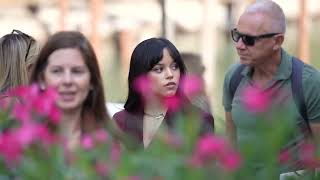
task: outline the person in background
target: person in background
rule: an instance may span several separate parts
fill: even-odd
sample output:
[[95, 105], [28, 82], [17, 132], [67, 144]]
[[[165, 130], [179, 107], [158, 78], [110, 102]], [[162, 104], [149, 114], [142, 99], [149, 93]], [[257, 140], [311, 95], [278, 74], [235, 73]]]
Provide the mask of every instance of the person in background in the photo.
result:
[[101, 128], [105, 128], [109, 118], [105, 106], [105, 99], [101, 75], [96, 56], [92, 47], [87, 38], [79, 32], [73, 31], [62, 31], [51, 36], [42, 49], [35, 65], [31, 80], [32, 83], [38, 83], [41, 89], [45, 89], [49, 87], [53, 87], [57, 89], [58, 96], [56, 104], [61, 111], [61, 120], [58, 126], [59, 133], [67, 140], [67, 147], [70, 149], [76, 148], [79, 143], [81, 138], [84, 134], [92, 132]]
[[[258, 123], [263, 122], [266, 118], [270, 122], [280, 121], [284, 124], [287, 124], [286, 129], [291, 131], [286, 137], [277, 137], [278, 139], [284, 139], [282, 149], [285, 152], [292, 151], [292, 157], [298, 156], [297, 146], [309, 138], [308, 134], [312, 133], [316, 140], [319, 138], [320, 126], [320, 73], [314, 68], [294, 58], [283, 49], [282, 45], [285, 39], [286, 27], [286, 22], [284, 13], [281, 7], [273, 1], [267, 0], [262, 0], [249, 5], [240, 17], [236, 26], [231, 32], [232, 39], [234, 40], [236, 49], [240, 59], [240, 63], [235, 64], [230, 67], [225, 76], [223, 94], [223, 103], [226, 114], [226, 132], [232, 142], [238, 147], [243, 150], [249, 146], [254, 146], [266, 140], [259, 139]], [[297, 107], [292, 86], [292, 81], [302, 80], [301, 86], [306, 107], [306, 120]], [[305, 167], [293, 158], [294, 161], [278, 168], [280, 173], [298, 170]], [[266, 165], [262, 164], [258, 161], [253, 160], [250, 164], [257, 174], [263, 174]], [[301, 63], [302, 74], [293, 80], [293, 70], [296, 62]], [[235, 91], [231, 93], [233, 83], [232, 78], [238, 69], [239, 73], [237, 76], [241, 78]], [[262, 157], [259, 153], [259, 146], [251, 153], [257, 153], [257, 160]], [[286, 119], [277, 112], [281, 110], [285, 111]], [[259, 102], [256, 97], [261, 97]], [[275, 133], [271, 129], [270, 134]]]
[[135, 48], [131, 56], [129, 73], [128, 78], [128, 87], [129, 87], [127, 99], [124, 106], [124, 110], [118, 112], [113, 116], [116, 126], [122, 134], [126, 135], [131, 138], [138, 147], [148, 148], [161, 129], [165, 128], [170, 132], [174, 133], [175, 125], [179, 120], [175, 119], [179, 113], [184, 113], [194, 111], [198, 113], [197, 119], [199, 120], [199, 128], [195, 127], [194, 131], [199, 131], [200, 136], [209, 133], [213, 133], [214, 127], [214, 119], [211, 114], [191, 105], [183, 93], [181, 81], [186, 72], [186, 68], [176, 47], [168, 40], [164, 38], [150, 38], [139, 43]]
[[190, 97], [191, 103], [209, 113], [212, 111], [209, 99], [205, 91], [205, 82], [203, 78], [203, 73], [204, 75], [205, 68], [201, 60], [201, 58], [198, 54], [187, 52], [181, 52], [181, 57], [186, 66], [187, 72], [187, 74], [191, 75], [193, 78], [197, 78], [198, 79], [200, 83], [199, 85], [200, 89], [195, 96]]
[[0, 100], [10, 99], [8, 92], [9, 91], [19, 86], [26, 85], [29, 83], [29, 79], [30, 77], [39, 52], [39, 48], [35, 39], [27, 34], [24, 33], [18, 30], [13, 30], [11, 34], [7, 34], [0, 38]]

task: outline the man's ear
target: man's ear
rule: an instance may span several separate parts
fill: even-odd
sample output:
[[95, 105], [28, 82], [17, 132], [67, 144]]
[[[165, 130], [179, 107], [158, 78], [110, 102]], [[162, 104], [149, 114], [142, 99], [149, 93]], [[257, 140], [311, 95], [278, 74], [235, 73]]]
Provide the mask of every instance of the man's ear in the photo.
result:
[[274, 36], [274, 41], [275, 43], [273, 47], [273, 50], [277, 50], [281, 49], [282, 45], [284, 41], [284, 34], [279, 34]]

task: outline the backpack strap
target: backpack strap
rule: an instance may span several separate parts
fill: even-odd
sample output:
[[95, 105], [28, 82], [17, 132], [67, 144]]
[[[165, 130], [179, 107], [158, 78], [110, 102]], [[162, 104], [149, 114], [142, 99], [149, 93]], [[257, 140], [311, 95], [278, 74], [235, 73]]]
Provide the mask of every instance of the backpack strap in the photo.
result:
[[301, 129], [306, 130], [307, 130], [308, 134], [312, 135], [312, 133], [308, 118], [306, 105], [304, 96], [303, 92], [302, 81], [302, 73], [304, 65], [304, 63], [300, 60], [295, 57], [292, 57], [292, 71], [291, 84], [293, 97], [296, 105], [298, 109], [300, 114], [304, 120], [306, 125], [306, 129], [304, 128]]
[[[302, 73], [304, 65], [304, 63], [300, 60], [295, 57], [292, 57], [292, 70], [291, 85], [294, 101], [298, 109], [300, 114], [304, 120], [306, 125], [306, 128], [301, 128], [309, 134], [312, 135], [312, 133], [307, 114], [307, 110], [305, 100], [303, 93], [302, 82]], [[232, 100], [234, 97], [235, 92], [239, 85], [243, 77], [241, 74], [242, 70], [246, 67], [242, 63], [235, 71], [232, 76], [230, 81], [229, 88], [229, 92], [230, 94]]]
[[229, 91], [231, 98], [231, 100], [233, 100], [235, 92], [239, 85], [243, 77], [241, 74], [242, 71], [245, 67], [245, 65], [241, 64], [235, 71], [232, 75], [229, 86]]

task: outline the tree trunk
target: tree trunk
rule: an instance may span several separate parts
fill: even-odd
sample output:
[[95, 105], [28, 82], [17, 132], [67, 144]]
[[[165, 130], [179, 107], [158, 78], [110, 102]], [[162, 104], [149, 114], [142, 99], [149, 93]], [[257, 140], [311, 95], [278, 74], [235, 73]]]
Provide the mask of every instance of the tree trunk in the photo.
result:
[[136, 39], [135, 32], [129, 29], [123, 29], [118, 33], [119, 37], [120, 56], [122, 70], [125, 75], [125, 77], [127, 77], [129, 69], [131, 55], [133, 51], [135, 45]]
[[59, 22], [59, 30], [64, 31], [62, 30], [66, 30], [66, 25], [65, 18], [67, 17], [69, 6], [68, 8], [69, 4], [68, 0], [59, 0], [60, 13]]
[[298, 55], [300, 59], [307, 63], [309, 63], [310, 54], [309, 53], [309, 33], [310, 21], [310, 17], [309, 12], [307, 6], [307, 0], [300, 0], [300, 10], [299, 15], [298, 34]]
[[203, 2], [203, 6], [204, 10], [202, 28], [201, 32], [202, 32], [201, 36], [202, 50], [201, 54], [204, 65], [206, 67], [204, 75], [204, 79], [206, 80], [206, 90], [209, 96], [212, 97], [213, 92], [215, 92], [216, 74], [216, 61], [217, 61], [216, 57], [217, 51], [215, 50], [219, 47], [217, 47], [217, 29], [214, 17], [216, 17], [214, 13], [219, 11], [214, 10], [216, 9], [214, 8], [218, 6], [218, 4], [217, 0], [204, 0]]
[[168, 11], [170, 4], [169, 0], [159, 0], [159, 3], [161, 7], [162, 19], [161, 24], [162, 28], [161, 26], [162, 33], [161, 31], [162, 37], [169, 39], [171, 41], [175, 40], [174, 39], [175, 31], [175, 27], [174, 22], [170, 19], [168, 15]]
[[100, 67], [102, 68], [103, 62], [101, 61], [102, 57], [101, 52], [101, 37], [99, 31], [99, 25], [102, 19], [102, 15], [103, 1], [101, 0], [91, 0], [90, 3], [91, 3], [90, 8], [91, 6], [91, 39], [90, 39], [94, 49], [98, 58]]

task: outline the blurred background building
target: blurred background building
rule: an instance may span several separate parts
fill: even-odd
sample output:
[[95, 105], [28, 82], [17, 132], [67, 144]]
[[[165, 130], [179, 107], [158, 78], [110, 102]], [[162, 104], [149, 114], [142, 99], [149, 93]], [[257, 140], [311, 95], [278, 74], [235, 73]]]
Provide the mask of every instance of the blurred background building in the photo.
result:
[[[60, 30], [77, 30], [82, 32], [91, 40], [99, 59], [104, 78], [107, 100], [114, 102], [124, 102], [126, 98], [126, 81], [130, 57], [133, 49], [141, 40], [156, 36], [164, 36], [174, 43], [181, 52], [192, 52], [200, 55], [206, 68], [204, 76], [208, 93], [217, 122], [218, 127], [223, 125], [223, 111], [221, 103], [223, 77], [227, 67], [237, 59], [229, 33], [230, 29], [235, 25], [240, 14], [249, 3], [255, 0], [0, 0], [0, 36], [9, 33], [15, 28], [33, 36], [43, 45], [48, 36]], [[288, 29], [284, 46], [291, 53], [320, 68], [320, 65], [317, 61], [320, 55], [316, 48], [320, 46], [319, 29], [320, 6], [317, 5], [318, 0], [274, 0], [282, 6], [288, 21], [287, 25]]]

